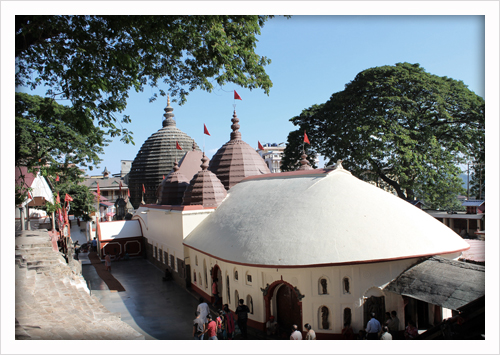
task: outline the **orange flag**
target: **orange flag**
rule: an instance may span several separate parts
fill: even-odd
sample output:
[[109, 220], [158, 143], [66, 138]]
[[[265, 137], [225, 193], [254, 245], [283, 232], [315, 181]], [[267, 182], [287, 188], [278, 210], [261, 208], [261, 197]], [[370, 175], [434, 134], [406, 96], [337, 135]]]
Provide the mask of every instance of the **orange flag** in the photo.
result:
[[306, 133], [306, 131], [304, 131], [304, 143], [310, 144], [310, 142]]
[[182, 150], [182, 149], [178, 142], [176, 140], [176, 149], [181, 150]]
[[205, 123], [204, 126], [204, 134], [211, 136], [210, 135], [210, 134], [207, 129]]
[[264, 148], [261, 144], [259, 140], [258, 143], [258, 149], [260, 150], [264, 150]]
[[145, 190], [144, 184], [142, 184], [143, 192], [143, 193], [147, 192]]
[[234, 90], [234, 99], [237, 100], [242, 100], [242, 99], [238, 93]]

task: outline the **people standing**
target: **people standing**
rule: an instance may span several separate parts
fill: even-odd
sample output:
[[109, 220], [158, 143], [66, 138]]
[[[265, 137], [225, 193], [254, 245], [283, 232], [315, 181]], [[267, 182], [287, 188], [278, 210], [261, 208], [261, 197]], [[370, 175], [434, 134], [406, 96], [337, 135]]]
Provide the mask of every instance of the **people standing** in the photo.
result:
[[111, 261], [110, 254], [106, 254], [105, 257], [105, 266], [107, 271], [111, 272]]
[[393, 338], [391, 334], [390, 335], [389, 330], [387, 326], [385, 326], [381, 329], [383, 329], [383, 332], [380, 338], [380, 340], [393, 340]]
[[411, 320], [409, 320], [407, 324], [408, 324], [405, 330], [405, 339], [415, 339], [418, 335], [418, 328], [416, 328], [415, 323]]
[[378, 340], [378, 335], [381, 331], [381, 325], [379, 321], [375, 318], [376, 315], [373, 311], [371, 314], [371, 319], [368, 321], [366, 329], [367, 335], [367, 339], [370, 340]]
[[292, 332], [290, 338], [290, 340], [302, 340], [302, 334], [298, 329], [297, 325], [293, 325], [292, 328]]
[[224, 307], [225, 316], [226, 324], [225, 331], [226, 333], [225, 338], [232, 340], [233, 334], [235, 330], [235, 326], [233, 313], [229, 310], [228, 304], [225, 304]]
[[344, 323], [344, 327], [341, 332], [341, 335], [344, 340], [354, 340], [354, 332], [350, 324], [348, 323]]
[[213, 279], [212, 288], [212, 293], [214, 297], [214, 302], [213, 306], [215, 306], [217, 305], [219, 301], [218, 288], [217, 283], [218, 279], [216, 278]]
[[203, 321], [200, 316], [200, 313], [197, 311], [195, 311], [195, 315], [196, 317], [193, 321], [193, 336], [194, 340], [203, 340], [203, 336], [205, 329], [205, 325]]
[[197, 308], [197, 310], [200, 314], [200, 318], [202, 319], [203, 323], [207, 323], [206, 322], [207, 315], [209, 315], [209, 307], [208, 305], [203, 298], [204, 297], [200, 297], [199, 300], [199, 304]]
[[274, 316], [270, 316], [268, 321], [266, 323], [266, 332], [268, 336], [275, 336], [277, 333], [277, 323], [275, 320]]
[[305, 338], [305, 340], [317, 340], [316, 337], [315, 331], [312, 328], [310, 324], [306, 323], [304, 326], [304, 327], [307, 331]]
[[248, 307], [249, 306], [244, 305], [244, 303], [243, 299], [239, 299], [239, 305], [236, 310], [235, 312], [237, 316], [237, 323], [240, 330], [242, 334], [243, 339], [247, 339], [247, 326], [248, 314], [250, 311]]
[[212, 320], [212, 316], [210, 314], [206, 316], [207, 321], [207, 325], [204, 331], [204, 335], [206, 333], [208, 337], [209, 340], [218, 340], [216, 335], [217, 333], [217, 327], [216, 322]]
[[388, 324], [389, 331], [393, 337], [393, 339], [397, 339], [399, 328], [399, 320], [397, 316], [397, 312], [393, 310], [391, 313], [391, 319]]
[[217, 336], [219, 340], [224, 340], [223, 331], [224, 333], [225, 321], [225, 316], [223, 310], [219, 310], [218, 312], [219, 316], [216, 318], [217, 330]]
[[92, 251], [97, 252], [97, 241], [95, 236], [91, 243], [92, 249]]

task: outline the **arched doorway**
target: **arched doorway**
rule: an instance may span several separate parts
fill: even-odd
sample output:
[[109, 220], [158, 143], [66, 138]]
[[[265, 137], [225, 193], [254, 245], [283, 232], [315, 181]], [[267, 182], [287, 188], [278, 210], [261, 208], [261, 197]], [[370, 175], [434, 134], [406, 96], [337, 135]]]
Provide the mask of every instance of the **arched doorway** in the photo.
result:
[[385, 320], [385, 297], [381, 290], [375, 287], [370, 289], [365, 293], [363, 307], [364, 323], [364, 327], [371, 318], [371, 313], [375, 313], [377, 321], [378, 319], [381, 324], [384, 324]]
[[[279, 327], [279, 335], [287, 340], [290, 336], [292, 325], [297, 325], [299, 330], [302, 331], [302, 304], [301, 299], [304, 297], [297, 288], [295, 288], [290, 284], [285, 281], [274, 281], [271, 285], [268, 284], [266, 288], [262, 290], [264, 294], [264, 298], [266, 310], [266, 321], [272, 314], [275, 318]], [[273, 304], [273, 308], [271, 311], [271, 302]]]
[[[211, 292], [212, 293], [212, 284], [214, 280], [217, 280], [217, 287], [219, 298], [219, 302], [214, 306], [221, 309], [222, 308], [223, 300], [223, 286], [222, 273], [220, 267], [216, 264], [215, 264], [211, 271], [211, 275], [210, 294]], [[211, 298], [212, 304], [216, 301], [212, 294], [211, 295]]]

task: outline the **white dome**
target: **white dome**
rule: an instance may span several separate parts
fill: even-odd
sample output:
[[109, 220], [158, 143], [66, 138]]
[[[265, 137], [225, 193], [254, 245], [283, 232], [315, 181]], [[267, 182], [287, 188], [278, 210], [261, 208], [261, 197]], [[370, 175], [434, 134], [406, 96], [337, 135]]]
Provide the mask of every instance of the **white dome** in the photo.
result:
[[220, 206], [191, 232], [184, 242], [187, 246], [226, 261], [237, 263], [264, 266], [305, 266], [382, 261], [452, 253], [468, 249], [469, 245], [452, 230], [415, 206], [393, 195], [354, 177], [346, 170], [341, 168], [334, 170], [320, 169], [249, 177], [231, 188], [227, 197]]

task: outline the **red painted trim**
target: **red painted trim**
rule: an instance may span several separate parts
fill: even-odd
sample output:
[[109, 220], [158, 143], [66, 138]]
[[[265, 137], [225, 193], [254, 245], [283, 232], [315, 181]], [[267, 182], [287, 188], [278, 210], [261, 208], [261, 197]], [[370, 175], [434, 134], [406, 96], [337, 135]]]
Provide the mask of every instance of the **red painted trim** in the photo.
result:
[[197, 210], [212, 210], [217, 208], [215, 207], [204, 207], [201, 205], [185, 205], [187, 206], [179, 205], [163, 205], [145, 204], [147, 205], [143, 205], [140, 207], [145, 207], [153, 209], [164, 210], [186, 211]]
[[255, 267], [266, 268], [284, 269], [293, 268], [307, 268], [318, 267], [339, 266], [376, 263], [411, 259], [415, 258], [428, 257], [436, 255], [444, 255], [451, 254], [464, 251], [470, 249], [470, 244], [468, 247], [454, 251], [440, 252], [428, 254], [421, 254], [417, 255], [393, 258], [383, 259], [364, 260], [348, 262], [334, 263], [315, 264], [299, 265], [273, 265], [255, 264], [243, 263], [220, 258], [220, 257], [210, 254], [198, 249], [183, 243], [183, 245], [189, 248], [199, 252], [203, 254], [221, 261], [229, 263], [238, 265]]
[[211, 296], [206, 293], [195, 284], [193, 283], [191, 283], [191, 285], [192, 289], [206, 300], [211, 300]]

